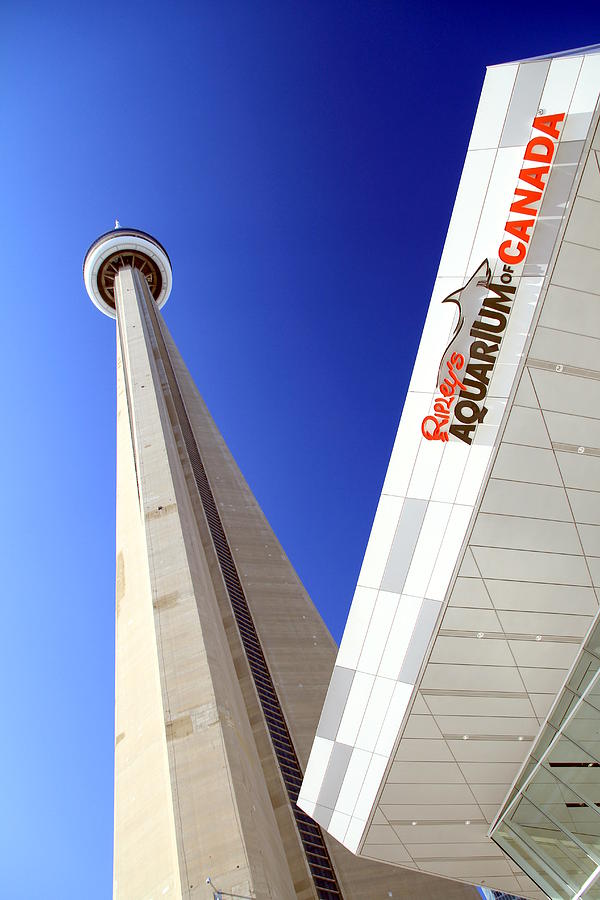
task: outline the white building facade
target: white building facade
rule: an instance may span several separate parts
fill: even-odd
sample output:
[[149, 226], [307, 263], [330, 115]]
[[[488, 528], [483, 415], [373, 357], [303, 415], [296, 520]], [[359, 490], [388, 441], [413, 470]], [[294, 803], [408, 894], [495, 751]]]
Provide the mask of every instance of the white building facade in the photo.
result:
[[600, 897], [600, 750], [600, 687], [595, 687], [600, 664], [600, 634], [595, 638], [600, 576], [600, 46], [489, 68], [486, 76], [454, 208], [410, 385], [366, 553], [300, 795], [299, 805], [340, 842], [360, 856], [532, 898]]

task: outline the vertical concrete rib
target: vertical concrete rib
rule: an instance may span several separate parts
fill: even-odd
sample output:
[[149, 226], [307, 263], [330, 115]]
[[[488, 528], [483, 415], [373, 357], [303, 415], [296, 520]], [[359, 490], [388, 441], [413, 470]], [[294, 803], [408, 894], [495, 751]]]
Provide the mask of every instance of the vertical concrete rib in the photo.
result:
[[[150, 590], [144, 599], [154, 607], [154, 664], [160, 674], [163, 756], [168, 757], [172, 842], [176, 849], [182, 897], [196, 897], [208, 874], [229, 891], [276, 898], [296, 896], [264, 780], [255, 776], [260, 766], [202, 548], [171, 422], [172, 415], [152, 347], [152, 338], [145, 319], [145, 297], [137, 270], [122, 269], [116, 280], [117, 312], [129, 382], [135, 454], [139, 476], [142, 522]], [[118, 669], [117, 716], [122, 739], [117, 764], [117, 780], [124, 770], [141, 809], [133, 809], [117, 835], [116, 896], [126, 898], [148, 896], [160, 886], [146, 879], [143, 871], [157, 847], [146, 832], [154, 826], [155, 807], [144, 809], [156, 770], [146, 771], [140, 761], [127, 753], [133, 725], [143, 727], [131, 708], [131, 722], [119, 709], [119, 698], [127, 695], [131, 706], [131, 686], [137, 675], [138, 658], [127, 658]], [[117, 807], [133, 802], [117, 789]], [[132, 879], [144, 889], [131, 889]], [[152, 656], [146, 643], [142, 653]]]
[[272, 744], [318, 896], [327, 900], [342, 897], [320, 828], [296, 804], [302, 779], [302, 771], [264, 654], [214, 498], [162, 333], [159, 318], [147, 286], [144, 291], [147, 324], [157, 343], [157, 350], [163, 363], [177, 418], [224, 582]]

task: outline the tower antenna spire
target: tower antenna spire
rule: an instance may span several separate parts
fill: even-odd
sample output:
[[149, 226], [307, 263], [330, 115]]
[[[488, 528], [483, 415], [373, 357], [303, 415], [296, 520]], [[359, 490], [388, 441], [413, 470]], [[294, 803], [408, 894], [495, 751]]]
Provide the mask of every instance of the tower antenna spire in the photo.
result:
[[115, 219], [114, 230], [118, 230], [120, 227], [120, 223], [118, 219], [117, 218]]

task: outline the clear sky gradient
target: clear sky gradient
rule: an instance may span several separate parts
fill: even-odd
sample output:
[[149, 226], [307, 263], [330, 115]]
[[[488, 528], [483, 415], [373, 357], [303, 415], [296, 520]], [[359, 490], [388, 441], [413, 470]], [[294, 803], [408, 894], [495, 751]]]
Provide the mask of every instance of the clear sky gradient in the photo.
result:
[[115, 329], [85, 295], [80, 267], [88, 245], [116, 219], [155, 234], [172, 257], [175, 287], [163, 313], [207, 403], [272, 525], [336, 639], [340, 638], [380, 492], [446, 231], [486, 65], [593, 43], [600, 39], [598, 3], [446, 3], [217, 0], [194, 3], [33, 3], [12, 1], [0, 5], [0, 153], [4, 214], [0, 222], [3, 275], [2, 648], [0, 670], [4, 695], [1, 744], [0, 897], [9, 900], [106, 900], [111, 894], [112, 864], [115, 450]]

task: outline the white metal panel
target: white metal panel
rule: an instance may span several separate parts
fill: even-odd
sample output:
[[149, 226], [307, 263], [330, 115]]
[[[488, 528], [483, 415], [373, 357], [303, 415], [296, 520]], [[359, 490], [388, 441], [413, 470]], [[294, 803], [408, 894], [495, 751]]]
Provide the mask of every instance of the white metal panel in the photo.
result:
[[419, 393], [409, 392], [406, 398], [403, 411], [383, 487], [382, 494], [404, 498], [407, 492], [419, 446], [422, 440], [420, 424], [430, 409], [433, 398], [433, 393]]
[[512, 190], [506, 187], [516, 185], [520, 169], [522, 168], [524, 147], [522, 146], [502, 148], [498, 150], [490, 177], [478, 227], [474, 237], [471, 251], [465, 271], [470, 273], [475, 270], [490, 253], [490, 248], [498, 247], [502, 239], [505, 223], [509, 216], [510, 206], [514, 199]]
[[356, 746], [374, 753], [382, 723], [385, 718], [394, 690], [395, 682], [391, 679], [379, 677], [375, 679], [368, 702], [356, 740]]
[[370, 621], [357, 667], [359, 671], [374, 674], [378, 673], [386, 641], [399, 604], [400, 595], [386, 591], [379, 591], [376, 604]]
[[305, 771], [302, 789], [305, 800], [316, 803], [318, 795], [333, 748], [334, 742], [319, 737], [315, 737], [308, 764]]
[[337, 734], [337, 741], [354, 746], [369, 699], [375, 676], [357, 671], [351, 688]]
[[477, 111], [468, 150], [495, 149], [499, 143], [504, 123], [504, 118], [509, 105], [519, 65], [515, 64], [488, 69]]
[[[568, 111], [576, 86], [583, 61], [583, 56], [554, 59], [552, 61], [542, 96], [540, 106], [546, 114], [552, 114]], [[596, 100], [599, 92], [596, 88]], [[594, 102], [592, 109], [596, 106]]]
[[392, 626], [388, 633], [384, 651], [378, 672], [383, 677], [397, 679], [422, 605], [422, 598], [403, 594], [398, 605]]
[[437, 277], [451, 276], [463, 278], [467, 271], [473, 241], [475, 237], [496, 155], [497, 149], [468, 151], [443, 252]]
[[356, 589], [350, 610], [346, 626], [336, 661], [336, 665], [349, 668], [357, 668], [363, 645], [376, 601], [378, 592], [376, 588], [366, 588], [359, 585]]
[[391, 543], [399, 518], [404, 499], [382, 495], [376, 512], [371, 534], [358, 580], [359, 586], [379, 588], [388, 556]]

